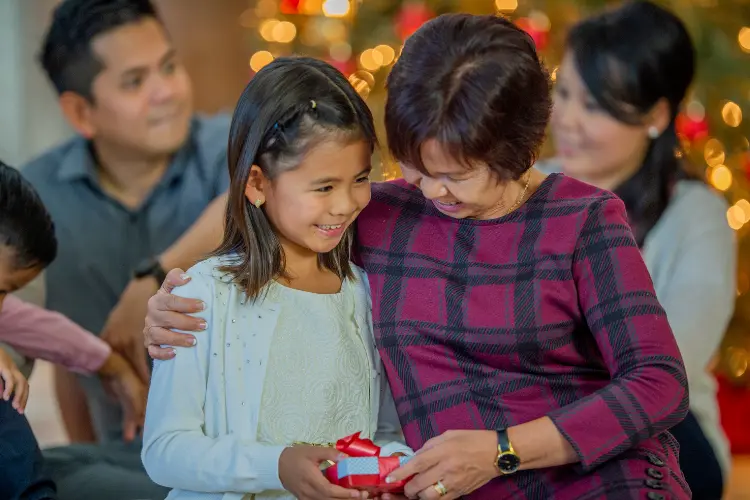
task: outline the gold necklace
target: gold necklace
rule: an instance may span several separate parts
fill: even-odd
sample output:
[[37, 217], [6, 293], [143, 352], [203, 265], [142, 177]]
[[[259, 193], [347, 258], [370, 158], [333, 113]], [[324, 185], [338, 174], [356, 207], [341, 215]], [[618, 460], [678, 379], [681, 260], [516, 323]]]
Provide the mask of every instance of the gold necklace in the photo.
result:
[[[529, 187], [530, 183], [531, 172], [529, 170], [526, 176], [526, 181], [523, 190], [517, 198], [513, 206], [512, 206], [506, 211], [496, 216], [491, 217], [493, 218], [499, 218], [509, 214], [518, 208], [522, 202]], [[502, 206], [496, 207], [501, 209]]]
[[526, 175], [526, 181], [523, 189], [513, 206], [503, 215], [506, 215], [512, 212], [518, 208], [522, 202], [525, 196], [530, 184], [531, 171], [528, 171]]

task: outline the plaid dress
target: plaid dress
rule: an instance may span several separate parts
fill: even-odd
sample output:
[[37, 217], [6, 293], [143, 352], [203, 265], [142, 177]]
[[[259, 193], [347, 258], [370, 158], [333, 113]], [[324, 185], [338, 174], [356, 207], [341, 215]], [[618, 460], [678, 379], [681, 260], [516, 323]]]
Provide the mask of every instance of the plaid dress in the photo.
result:
[[666, 430], [681, 420], [688, 408], [687, 381], [679, 350], [629, 227], [623, 203], [612, 194], [556, 173], [547, 177], [527, 202], [515, 212], [495, 220], [456, 220], [441, 214], [417, 189], [401, 180], [374, 185], [372, 201], [358, 219], [358, 257], [368, 274], [371, 288], [376, 341], [390, 382], [407, 443], [416, 450], [429, 439], [451, 429], [497, 429], [549, 416], [578, 454], [580, 464], [518, 473], [495, 479], [466, 498], [476, 499], [652, 499], [688, 499], [691, 495], [679, 469], [676, 442]]

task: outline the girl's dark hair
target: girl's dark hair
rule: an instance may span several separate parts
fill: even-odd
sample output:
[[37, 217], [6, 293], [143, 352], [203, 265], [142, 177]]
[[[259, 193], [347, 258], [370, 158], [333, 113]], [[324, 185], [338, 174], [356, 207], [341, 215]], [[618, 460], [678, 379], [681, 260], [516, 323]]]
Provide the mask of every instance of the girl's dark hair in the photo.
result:
[[36, 191], [20, 172], [0, 161], [0, 248], [5, 247], [13, 252], [13, 266], [18, 269], [26, 269], [34, 267], [46, 267], [55, 259], [57, 252], [57, 243], [54, 226], [50, 215]]
[[637, 242], [642, 246], [647, 234], [658, 221], [668, 205], [674, 181], [689, 177], [676, 154], [679, 147], [675, 124], [680, 105], [694, 77], [695, 65], [695, 50], [685, 26], [674, 14], [648, 1], [637, 1], [584, 20], [576, 25], [569, 34], [567, 45], [573, 56], [577, 70], [591, 95], [606, 112], [621, 122], [634, 125], [641, 125], [646, 114], [663, 98], [668, 102], [671, 116], [669, 124], [659, 137], [651, 142], [642, 166], [632, 177], [616, 188], [614, 192], [624, 201]]
[[[240, 260], [220, 268], [232, 275], [250, 299], [256, 298], [268, 282], [279, 277], [286, 277], [284, 252], [264, 209], [254, 207], [246, 197], [245, 190], [252, 165], [258, 165], [268, 179], [272, 180], [282, 173], [297, 168], [306, 153], [317, 144], [331, 140], [343, 141], [366, 140], [373, 151], [378, 143], [370, 110], [348, 81], [337, 69], [322, 61], [305, 57], [285, 57], [276, 59], [258, 72], [251, 80], [240, 97], [233, 115], [228, 146], [228, 163], [231, 182], [227, 207], [224, 240], [214, 255], [239, 255]], [[349, 262], [354, 226], [348, 228], [338, 246], [328, 253], [319, 255], [319, 265], [334, 272], [341, 278], [353, 276]]]
[[425, 141], [436, 138], [452, 156], [467, 166], [477, 162], [487, 164], [499, 178], [516, 180], [534, 164], [544, 137], [551, 110], [550, 81], [548, 73], [539, 59], [532, 38], [525, 32], [503, 17], [489, 15], [445, 14], [428, 22], [408, 39], [387, 80], [388, 95], [385, 116], [388, 144], [395, 159], [427, 174], [421, 155], [421, 148]]

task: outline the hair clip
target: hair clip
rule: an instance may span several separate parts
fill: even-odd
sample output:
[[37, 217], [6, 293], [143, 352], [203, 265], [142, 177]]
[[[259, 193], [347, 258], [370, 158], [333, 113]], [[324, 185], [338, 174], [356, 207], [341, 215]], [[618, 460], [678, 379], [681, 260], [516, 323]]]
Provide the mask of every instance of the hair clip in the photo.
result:
[[312, 109], [316, 109], [317, 105], [316, 101], [314, 100], [312, 100], [310, 101]]
[[274, 130], [278, 130], [279, 129], [279, 125], [278, 122], [274, 124], [273, 128]]

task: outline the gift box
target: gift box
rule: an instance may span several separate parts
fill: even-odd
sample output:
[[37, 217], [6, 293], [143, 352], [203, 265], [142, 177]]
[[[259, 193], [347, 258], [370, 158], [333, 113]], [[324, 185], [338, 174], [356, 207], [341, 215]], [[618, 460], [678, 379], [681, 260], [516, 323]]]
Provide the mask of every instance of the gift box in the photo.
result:
[[408, 462], [411, 457], [399, 456], [380, 457], [380, 448], [370, 440], [361, 438], [360, 432], [339, 440], [336, 444], [336, 449], [348, 456], [324, 470], [326, 476], [332, 483], [346, 488], [366, 491], [374, 496], [385, 493], [403, 493], [405, 485], [410, 478], [394, 483], [386, 483], [385, 479], [390, 473]]

